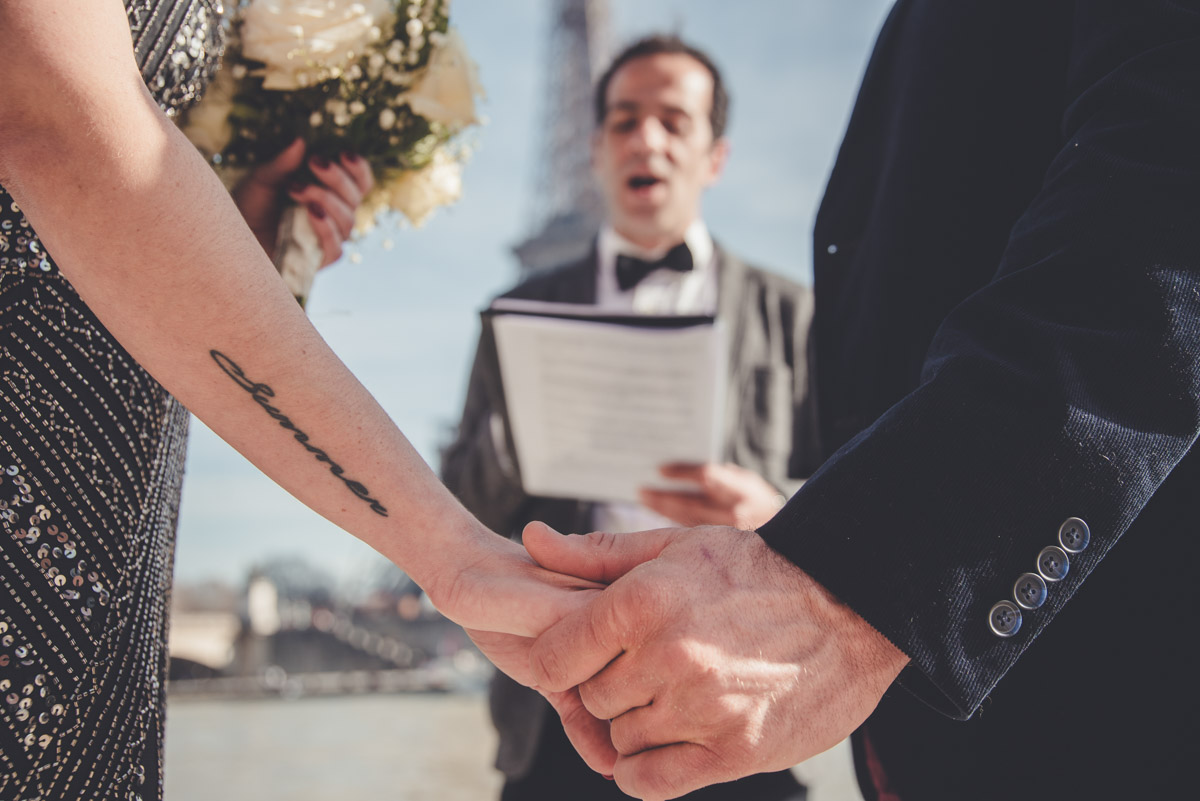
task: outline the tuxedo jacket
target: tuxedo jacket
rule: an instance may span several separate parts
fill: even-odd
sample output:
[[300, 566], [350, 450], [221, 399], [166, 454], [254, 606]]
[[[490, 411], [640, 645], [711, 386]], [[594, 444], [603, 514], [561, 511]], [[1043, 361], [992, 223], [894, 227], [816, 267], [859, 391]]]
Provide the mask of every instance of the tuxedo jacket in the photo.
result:
[[[813, 352], [821, 435], [829, 458], [760, 534], [911, 656], [911, 664], [855, 739], [873, 774], [901, 799], [1050, 799], [1182, 797], [1195, 792], [1197, 764], [1197, 545], [1200, 541], [1200, 471], [1194, 446], [1200, 426], [1200, 4], [1194, 0], [898, 0], [880, 33], [816, 222]], [[1031, 571], [1069, 518], [1081, 518], [1091, 531], [1088, 547], [1068, 555], [1066, 577], [1048, 582], [1044, 604], [1021, 611], [1020, 628], [1004, 637], [992, 632], [990, 611]]]
[[[718, 281], [717, 318], [728, 326], [727, 374], [722, 459], [752, 470], [789, 495], [817, 465], [821, 452], [807, 366], [808, 335], [814, 302], [809, 288], [769, 272], [748, 265], [716, 246]], [[443, 454], [442, 478], [463, 504], [494, 532], [517, 537], [526, 523], [538, 519], [563, 532], [590, 532], [594, 504], [580, 500], [537, 497], [524, 493], [508, 423], [496, 348], [490, 327], [485, 320], [471, 373], [462, 418], [455, 440]], [[493, 686], [491, 711], [501, 738], [497, 766], [512, 778], [523, 777], [530, 767], [543, 723], [552, 710], [539, 695], [498, 674]], [[502, 297], [579, 304], [596, 304], [597, 256], [594, 252], [580, 261], [529, 278]]]

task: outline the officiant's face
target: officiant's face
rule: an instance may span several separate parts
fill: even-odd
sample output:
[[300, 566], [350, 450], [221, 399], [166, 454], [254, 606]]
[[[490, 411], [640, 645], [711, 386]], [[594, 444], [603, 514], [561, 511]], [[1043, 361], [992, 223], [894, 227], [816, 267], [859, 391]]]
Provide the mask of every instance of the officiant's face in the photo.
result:
[[719, 175], [728, 152], [725, 140], [714, 140], [710, 117], [713, 94], [713, 77], [703, 65], [687, 54], [661, 53], [630, 60], [614, 74], [607, 90], [605, 115], [593, 138], [592, 167], [605, 197], [608, 219], [618, 233], [638, 244], [651, 249], [678, 243], [689, 225], [699, 217], [701, 194]]

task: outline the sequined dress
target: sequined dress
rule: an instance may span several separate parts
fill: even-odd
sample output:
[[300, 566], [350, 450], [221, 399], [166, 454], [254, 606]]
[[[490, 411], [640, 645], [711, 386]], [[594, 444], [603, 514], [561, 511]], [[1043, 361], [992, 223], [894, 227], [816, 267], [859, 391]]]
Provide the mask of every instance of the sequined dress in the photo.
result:
[[[111, 338], [59, 271], [10, 196], [0, 187], [0, 506], [0, 799], [144, 799], [161, 799], [167, 616], [187, 419], [184, 409]], [[215, 69], [223, 38], [219, 0], [124, 0], [137, 57], [145, 81], [163, 109], [172, 117], [197, 98]]]

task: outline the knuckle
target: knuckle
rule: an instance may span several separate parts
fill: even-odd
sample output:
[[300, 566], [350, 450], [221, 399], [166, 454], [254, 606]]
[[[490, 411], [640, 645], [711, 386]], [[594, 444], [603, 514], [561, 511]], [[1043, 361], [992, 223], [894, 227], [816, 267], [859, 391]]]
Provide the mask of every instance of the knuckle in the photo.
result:
[[745, 757], [738, 752], [731, 752], [723, 748], [704, 748], [699, 753], [696, 759], [695, 772], [697, 776], [702, 777], [705, 783], [710, 783], [730, 780], [753, 771], [747, 771], [742, 767], [745, 763]]
[[657, 621], [665, 617], [671, 612], [672, 594], [665, 582], [655, 581], [640, 574], [635, 574], [628, 577], [625, 595], [618, 596], [619, 604], [614, 603], [615, 610], [620, 612], [620, 619], [614, 622], [621, 624], [630, 629], [637, 630], [647, 622]]
[[611, 532], [597, 531], [585, 535], [585, 539], [592, 548], [601, 554], [609, 554], [615, 551], [618, 547], [618, 535]]
[[645, 736], [640, 729], [628, 721], [618, 718], [610, 726], [610, 740], [615, 750], [622, 755], [630, 755], [645, 750], [646, 742]]
[[622, 600], [622, 595], [615, 598], [605, 598], [602, 593], [600, 602], [595, 605], [594, 614], [587, 616], [588, 635], [592, 641], [603, 647], [612, 643], [618, 636], [619, 632], [628, 631], [630, 614]]
[[765, 753], [763, 739], [762, 721], [755, 713], [755, 709], [727, 696], [713, 705], [714, 710], [709, 729], [709, 745], [706, 750], [707, 769], [719, 775], [733, 777], [744, 775], [760, 764]]
[[597, 680], [593, 678], [580, 684], [578, 688], [579, 697], [583, 706], [588, 712], [597, 717], [606, 717], [607, 706], [605, 702], [607, 695]]
[[[678, 766], [659, 764], [667, 761], [663, 756], [643, 761], [629, 782], [631, 790], [636, 788], [638, 799], [665, 799], [674, 798], [686, 791], [687, 784], [679, 773], [690, 773], [690, 770], [680, 771]], [[622, 784], [622, 790], [627, 789]]]
[[543, 646], [536, 641], [530, 653], [530, 670], [535, 681], [538, 686], [551, 691], [563, 691], [569, 689], [569, 683], [566, 678], [568, 674], [568, 664], [561, 652], [556, 649]]
[[[607, 590], [601, 594], [601, 600], [608, 603], [597, 603], [596, 613], [589, 618], [590, 633], [594, 641], [604, 647], [614, 647], [623, 641], [638, 640], [646, 627], [647, 618], [653, 619], [653, 610], [640, 600], [645, 593], [640, 589], [638, 581], [631, 586], [617, 586], [618, 591]], [[611, 593], [611, 597], [605, 597], [605, 593]]]
[[551, 693], [551, 702], [560, 716], [561, 720], [565, 727], [570, 728], [587, 722], [592, 716], [584, 705], [571, 702], [568, 693]]
[[619, 704], [610, 682], [605, 680], [605, 676], [601, 675], [590, 679], [582, 683], [578, 689], [581, 702], [584, 708], [593, 716], [600, 719], [614, 719], [628, 710]]
[[707, 684], [712, 681], [712, 674], [697, 662], [695, 650], [688, 641], [677, 638], [672, 638], [664, 641], [660, 644], [660, 658], [664, 664], [673, 666], [676, 672], [688, 671], [690, 683]]

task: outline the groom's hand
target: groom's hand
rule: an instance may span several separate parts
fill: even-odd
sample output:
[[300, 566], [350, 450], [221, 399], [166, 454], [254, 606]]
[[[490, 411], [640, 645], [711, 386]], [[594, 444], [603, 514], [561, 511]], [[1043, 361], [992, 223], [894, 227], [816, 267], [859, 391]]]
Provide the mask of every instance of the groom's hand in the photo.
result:
[[572, 743], [586, 763], [596, 772], [611, 777], [618, 754], [611, 744], [608, 720], [596, 718], [583, 706], [577, 686], [557, 693], [536, 688], [530, 667], [530, 649], [534, 642], [532, 638], [467, 629], [467, 633], [484, 654], [496, 667], [519, 683], [538, 689], [557, 712]]
[[629, 535], [558, 536], [545, 529], [526, 529], [525, 544], [533, 558], [549, 569], [613, 584], [583, 609], [570, 614], [537, 639], [530, 652], [531, 680], [544, 691], [561, 692], [578, 685], [581, 701], [595, 719], [611, 719], [610, 736], [618, 755], [613, 772], [622, 791], [642, 799], [669, 799], [698, 788], [763, 771], [783, 769], [834, 746], [866, 718], [908, 658], [803, 572], [765, 545], [756, 534], [735, 529], [710, 527], [697, 529], [666, 529]]
[[[594, 717], [583, 705], [578, 688], [573, 686], [558, 692], [546, 691], [535, 685], [533, 671], [529, 669], [529, 649], [534, 645], [534, 637], [484, 630], [469, 625], [463, 628], [492, 664], [516, 681], [538, 690], [562, 717], [572, 743], [591, 769], [610, 777], [618, 756], [608, 736], [608, 720]], [[526, 603], [506, 608], [505, 615], [516, 614], [522, 621], [508, 631], [542, 631], [585, 603], [588, 596], [596, 594], [603, 585], [574, 577], [547, 575], [558, 579], [559, 588], [534, 585], [535, 590]], [[520, 546], [501, 537], [493, 537], [505, 555], [516, 552], [529, 557]], [[482, 584], [491, 584], [491, 579], [459, 580], [458, 585], [465, 591], [479, 589]], [[501, 607], [500, 600], [504, 595], [513, 596], [514, 592], [486, 593], [494, 606]], [[543, 523], [530, 523], [526, 528], [526, 535], [530, 530], [549, 531]], [[484, 560], [486, 565], [495, 566], [499, 560], [496, 555]], [[543, 574], [547, 572], [530, 560], [528, 564]]]
[[[600, 583], [549, 571], [536, 564], [521, 545], [479, 527], [459, 538], [461, 546], [454, 559], [426, 579], [428, 596], [443, 614], [463, 626], [483, 653], [502, 671], [526, 686], [534, 686], [529, 656], [534, 637], [572, 612], [582, 609], [604, 587]], [[541, 691], [570, 727], [571, 740], [593, 769], [610, 776], [617, 755], [609, 739], [607, 720], [596, 720], [584, 707], [574, 686], [556, 692]], [[533, 522], [525, 531], [544, 528], [543, 524]]]

